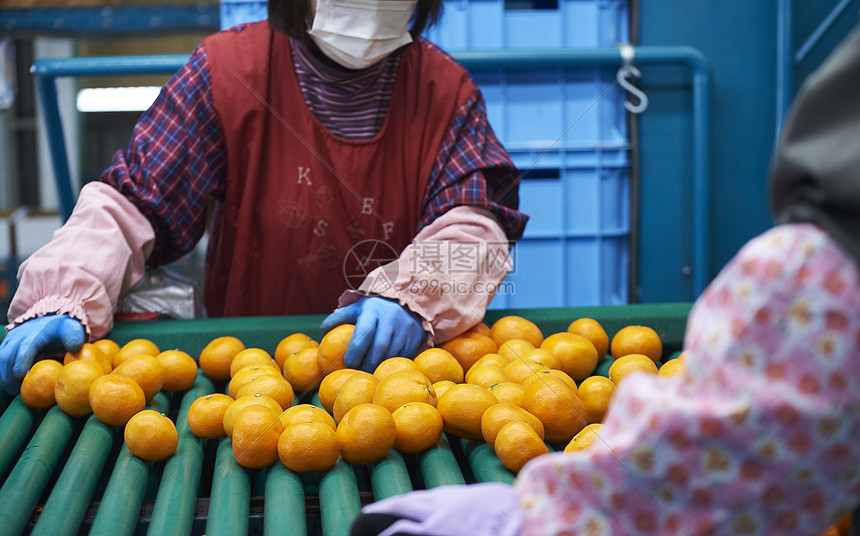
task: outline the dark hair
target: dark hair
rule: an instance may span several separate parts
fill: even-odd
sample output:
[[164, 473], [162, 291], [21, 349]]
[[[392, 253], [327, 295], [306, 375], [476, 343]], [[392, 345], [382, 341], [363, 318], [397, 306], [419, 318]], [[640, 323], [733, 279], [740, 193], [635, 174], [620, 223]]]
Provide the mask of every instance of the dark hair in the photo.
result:
[[[311, 0], [268, 0], [268, 18], [270, 27], [276, 30], [296, 38], [307, 45], [306, 23], [309, 13]], [[413, 38], [417, 38], [427, 29], [433, 26], [440, 20], [443, 9], [442, 0], [418, 0], [415, 12], [413, 16], [410, 32]]]

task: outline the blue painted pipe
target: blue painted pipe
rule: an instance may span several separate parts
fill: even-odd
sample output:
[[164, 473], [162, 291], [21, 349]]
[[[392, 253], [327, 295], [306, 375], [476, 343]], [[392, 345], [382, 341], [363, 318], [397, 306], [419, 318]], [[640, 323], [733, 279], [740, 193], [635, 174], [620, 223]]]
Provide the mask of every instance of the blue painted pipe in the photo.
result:
[[[694, 235], [693, 239], [694, 259], [693, 284], [696, 297], [704, 290], [710, 278], [710, 78], [707, 60], [697, 49], [684, 46], [630, 47], [633, 53], [629, 63], [637, 65], [678, 65], [687, 67], [691, 71], [693, 92], [693, 203]], [[36, 79], [41, 104], [45, 112], [46, 128], [57, 187], [61, 218], [65, 221], [71, 213], [74, 202], [56, 95], [55, 78], [62, 76], [86, 76], [175, 72], [188, 60], [186, 55], [89, 57], [39, 60], [30, 68]], [[611, 66], [621, 66], [628, 63], [618, 47], [600, 47], [596, 48], [449, 51], [467, 69], [536, 69]]]

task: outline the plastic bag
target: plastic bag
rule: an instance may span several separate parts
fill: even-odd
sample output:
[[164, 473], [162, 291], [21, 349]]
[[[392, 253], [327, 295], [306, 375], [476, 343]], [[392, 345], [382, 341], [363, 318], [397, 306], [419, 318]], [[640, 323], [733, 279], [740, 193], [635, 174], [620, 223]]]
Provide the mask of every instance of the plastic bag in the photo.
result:
[[119, 321], [129, 320], [180, 319], [205, 318], [205, 311], [199, 286], [195, 281], [168, 268], [148, 268], [143, 278], [119, 299], [114, 318]]

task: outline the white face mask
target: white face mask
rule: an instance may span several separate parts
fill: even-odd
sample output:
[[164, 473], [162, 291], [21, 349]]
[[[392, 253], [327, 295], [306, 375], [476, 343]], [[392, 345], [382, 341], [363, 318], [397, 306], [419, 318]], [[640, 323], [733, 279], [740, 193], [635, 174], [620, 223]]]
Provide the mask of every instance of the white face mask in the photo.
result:
[[407, 27], [418, 0], [317, 0], [315, 17], [308, 33], [323, 53], [336, 62], [350, 69], [363, 69], [375, 63], [400, 47], [412, 41]]

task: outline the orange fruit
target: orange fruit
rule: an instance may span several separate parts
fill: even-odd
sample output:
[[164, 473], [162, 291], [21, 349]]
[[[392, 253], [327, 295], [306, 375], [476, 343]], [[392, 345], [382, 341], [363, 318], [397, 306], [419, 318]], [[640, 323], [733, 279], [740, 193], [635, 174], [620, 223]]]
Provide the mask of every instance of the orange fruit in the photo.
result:
[[510, 315], [498, 319], [491, 327], [491, 334], [490, 336], [499, 347], [506, 341], [513, 339], [520, 339], [525, 340], [530, 343], [533, 347], [539, 347], [544, 339], [543, 334], [537, 325], [530, 321], [522, 317], [514, 315]]
[[248, 365], [265, 366], [269, 366], [280, 372], [281, 368], [272, 358], [268, 352], [260, 348], [246, 348], [237, 353], [233, 358], [230, 365], [230, 377], [234, 376], [238, 371]]
[[232, 448], [234, 456], [238, 463], [244, 467], [251, 469], [258, 469], [266, 467], [278, 461], [278, 442], [283, 429], [279, 419], [280, 412], [273, 411], [270, 407], [259, 405], [249, 405], [238, 412], [235, 417], [232, 434]]
[[516, 473], [529, 461], [541, 455], [548, 453], [548, 448], [535, 430], [524, 421], [510, 421], [499, 430], [494, 445], [494, 451], [503, 465], [511, 471]]
[[539, 380], [531, 381], [526, 388], [523, 404], [524, 409], [537, 417], [544, 424], [546, 440], [550, 442], [567, 442], [587, 424], [584, 405], [575, 391], [565, 382], [561, 379], [548, 374]]
[[395, 422], [390, 412], [381, 406], [373, 404], [363, 403], [350, 408], [339, 421], [336, 432], [341, 449], [341, 456], [348, 462], [354, 464], [366, 464], [382, 459], [394, 445], [397, 435]]
[[599, 322], [591, 318], [584, 317], [573, 321], [568, 327], [567, 332], [583, 336], [593, 343], [598, 353], [599, 359], [603, 359], [609, 351], [609, 339], [607, 333]]
[[524, 422], [533, 428], [538, 435], [543, 440], [545, 433], [544, 427], [539, 419], [521, 407], [515, 405], [508, 402], [500, 402], [490, 407], [483, 413], [481, 421], [481, 430], [482, 436], [486, 443], [492, 447], [494, 444], [499, 431], [504, 425], [515, 420]]
[[333, 405], [338, 392], [343, 383], [354, 373], [360, 371], [350, 368], [333, 371], [324, 376], [320, 384], [318, 392], [320, 403], [324, 409], [330, 413], [333, 411]]
[[124, 433], [124, 442], [131, 453], [140, 458], [150, 461], [160, 461], [170, 457], [174, 454], [178, 445], [178, 434], [174, 423], [166, 416], [154, 410], [143, 410], [134, 415], [125, 426]]
[[150, 355], [142, 354], [125, 360], [121, 363], [113, 370], [112, 374], [125, 376], [130, 378], [136, 382], [142, 389], [145, 396], [146, 402], [150, 402], [157, 393], [162, 389], [164, 381], [164, 369], [162, 364], [157, 358]]
[[322, 379], [318, 363], [318, 348], [314, 347], [304, 349], [292, 354], [287, 355], [284, 359], [283, 364], [283, 376], [290, 384], [296, 392], [302, 393], [314, 390], [318, 387]]
[[245, 407], [253, 405], [262, 405], [268, 407], [271, 411], [277, 415], [281, 415], [282, 409], [276, 400], [266, 395], [258, 394], [243, 397], [235, 399], [228, 407], [224, 414], [222, 422], [225, 434], [229, 437], [233, 437], [232, 436], [237, 416]]
[[237, 354], [245, 349], [244, 343], [236, 337], [232, 336], [222, 336], [214, 339], [207, 344], [201, 352], [198, 360], [200, 368], [207, 377], [213, 380], [225, 380], [231, 377], [230, 371], [233, 359]]
[[440, 381], [447, 380], [457, 383], [462, 383], [464, 380], [464, 372], [463, 368], [450, 352], [441, 348], [430, 348], [417, 355], [414, 359], [415, 366], [433, 383]]
[[225, 436], [224, 423], [224, 417], [228, 409], [233, 404], [234, 399], [225, 394], [215, 393], [198, 397], [190, 406], [187, 413], [187, 422], [190, 430], [197, 438], [216, 438]]
[[228, 383], [228, 392], [229, 396], [236, 398], [239, 390], [250, 381], [259, 376], [266, 375], [273, 375], [281, 378], [282, 376], [277, 368], [264, 365], [248, 365], [241, 369], [232, 377]]
[[658, 368], [658, 375], [668, 377], [683, 374], [686, 368], [686, 361], [679, 357], [668, 361]]
[[408, 371], [420, 371], [413, 360], [403, 357], [391, 357], [384, 360], [380, 363], [372, 374], [380, 381], [389, 375], [397, 372]]
[[507, 381], [492, 385], [489, 389], [490, 392], [495, 395], [499, 402], [508, 402], [520, 407], [522, 407], [524, 398], [525, 388], [524, 386], [517, 383]]
[[82, 360], [87, 360], [96, 362], [103, 370], [106, 375], [112, 371], [112, 362], [99, 348], [92, 343], [84, 343], [80, 350], [74, 353], [68, 352], [64, 355], [63, 365], [67, 364], [73, 361]]
[[383, 406], [391, 413], [408, 402], [423, 402], [435, 406], [437, 402], [436, 394], [429, 379], [420, 371], [402, 371], [393, 373], [380, 380], [376, 387], [371, 403]]
[[499, 345], [497, 353], [510, 361], [516, 360], [520, 360], [527, 354], [535, 349], [535, 346], [527, 340], [514, 338], [506, 341]]
[[615, 359], [608, 371], [609, 378], [617, 385], [622, 381], [622, 379], [632, 373], [639, 373], [657, 374], [658, 370], [656, 365], [650, 357], [643, 354], [628, 354]]
[[631, 325], [623, 328], [616, 333], [612, 339], [610, 348], [611, 354], [614, 359], [630, 354], [642, 354], [647, 356], [656, 363], [661, 359], [663, 350], [662, 342], [656, 331], [649, 327], [638, 325]]
[[123, 345], [116, 354], [112, 357], [112, 368], [116, 368], [121, 362], [131, 357], [143, 354], [157, 356], [160, 352], [158, 346], [150, 340], [142, 338], [138, 338], [130, 341]]
[[820, 536], [849, 536], [852, 534], [851, 529], [853, 524], [854, 514], [849, 514], [840, 518], [832, 525], [828, 527], [826, 531]]
[[339, 423], [349, 409], [359, 404], [368, 403], [372, 403], [379, 380], [371, 374], [361, 371], [350, 376], [343, 384], [339, 390], [334, 402], [332, 411], [334, 419]]
[[274, 359], [279, 367], [283, 368], [286, 360], [289, 356], [298, 353], [303, 350], [311, 348], [319, 348], [319, 343], [304, 333], [293, 333], [280, 341], [277, 346], [274, 353]]
[[20, 395], [24, 404], [33, 409], [48, 409], [56, 403], [54, 392], [55, 386], [59, 375], [63, 369], [63, 364], [53, 359], [43, 359], [35, 363], [24, 377], [20, 389]]
[[393, 447], [397, 450], [404, 453], [417, 453], [432, 447], [436, 445], [442, 436], [444, 423], [442, 417], [438, 410], [432, 405], [421, 402], [410, 402], [396, 409], [392, 414], [396, 428], [396, 437]]
[[441, 348], [451, 353], [460, 364], [464, 371], [468, 371], [479, 358], [489, 353], [496, 353], [498, 348], [495, 342], [488, 336], [475, 332], [467, 332], [449, 340], [441, 345]]
[[[354, 325], [350, 324], [342, 324], [332, 329], [325, 334], [319, 344], [318, 365], [322, 374], [327, 374], [335, 370], [346, 368], [344, 361], [344, 355], [354, 332]], [[360, 334], [366, 337], [367, 334]]]
[[259, 394], [266, 395], [274, 399], [279, 405], [282, 410], [292, 406], [294, 399], [294, 392], [290, 384], [283, 378], [277, 375], [271, 374], [263, 374], [252, 379], [238, 390], [236, 393], [237, 398]]
[[105, 374], [102, 366], [93, 361], [85, 360], [78, 360], [63, 366], [63, 370], [58, 375], [54, 390], [54, 394], [56, 402], [64, 412], [72, 416], [84, 416], [92, 412], [89, 400], [89, 389], [93, 382]]
[[525, 379], [522, 384], [526, 389], [533, 381], [540, 381], [548, 376], [554, 377], [563, 380], [575, 393], [578, 389], [577, 383], [566, 373], [557, 369], [549, 369], [547, 370], [539, 370]]
[[512, 360], [497, 353], [490, 353], [486, 354], [480, 358], [473, 364], [471, 368], [474, 368], [485, 365], [494, 365], [499, 367], [503, 369]]
[[540, 362], [523, 359], [515, 359], [508, 364], [504, 370], [504, 374], [507, 381], [521, 384], [529, 377], [540, 371], [549, 370], [549, 368]]
[[599, 432], [601, 425], [600, 423], [591, 423], [586, 426], [572, 438], [564, 449], [564, 452], [568, 453], [587, 449], [589, 447], [594, 443], [599, 440]]
[[497, 398], [489, 391], [474, 384], [458, 384], [451, 387], [438, 399], [437, 408], [443, 418], [445, 431], [466, 439], [482, 439], [481, 418], [487, 409], [498, 402]]
[[581, 335], [565, 332], [550, 335], [545, 339], [541, 347], [553, 353], [559, 360], [559, 369], [565, 372], [576, 381], [581, 381], [593, 373], [598, 363], [598, 353], [591, 341]]
[[89, 389], [88, 398], [92, 411], [100, 421], [110, 426], [124, 426], [132, 416], [145, 408], [146, 402], [144, 391], [133, 379], [122, 375], [107, 374], [94, 380]]
[[488, 325], [483, 322], [479, 322], [470, 328], [464, 333], [472, 333], [472, 332], [491, 337], [492, 331]]
[[553, 369], [560, 369], [560, 361], [552, 352], [544, 348], [535, 348], [522, 356], [522, 360], [538, 362], [546, 367], [544, 368]]
[[507, 380], [504, 370], [494, 365], [485, 365], [483, 366], [470, 368], [466, 376], [466, 383], [476, 385], [488, 390], [492, 385], [503, 382]]
[[433, 388], [436, 393], [437, 397], [437, 403], [440, 396], [452, 386], [456, 384], [452, 381], [448, 380], [442, 380], [433, 384]]
[[167, 392], [176, 392], [188, 390], [194, 383], [198, 375], [198, 366], [196, 361], [190, 355], [183, 351], [179, 350], [167, 350], [160, 353], [156, 356], [163, 368], [164, 378], [162, 389]]
[[92, 344], [98, 348], [110, 360], [113, 367], [113, 360], [116, 355], [120, 349], [119, 345], [111, 339], [104, 338], [93, 342]]
[[291, 424], [300, 423], [321, 423], [327, 425], [334, 431], [336, 428], [336, 424], [332, 416], [325, 410], [317, 406], [310, 404], [299, 404], [288, 408], [281, 414], [280, 420], [285, 429]]
[[[45, 409], [52, 406], [55, 402], [53, 392], [57, 377], [63, 368], [63, 364], [53, 359], [43, 359], [35, 362], [27, 372], [21, 386], [21, 395], [24, 402], [30, 407], [34, 409]], [[41, 401], [46, 406], [41, 408], [30, 405], [30, 401], [37, 405]], [[44, 399], [50, 399], [50, 404]], [[25, 396], [25, 389], [27, 393]]]
[[317, 422], [301, 422], [287, 425], [280, 435], [277, 444], [277, 453], [282, 463], [290, 470], [296, 472], [306, 472], [325, 471], [332, 468], [336, 463], [340, 455], [340, 447], [335, 430], [325, 424]]
[[577, 393], [585, 406], [586, 418], [589, 424], [602, 422], [608, 410], [610, 402], [616, 387], [615, 383], [611, 380], [603, 376], [592, 376], [587, 378], [579, 385]]

